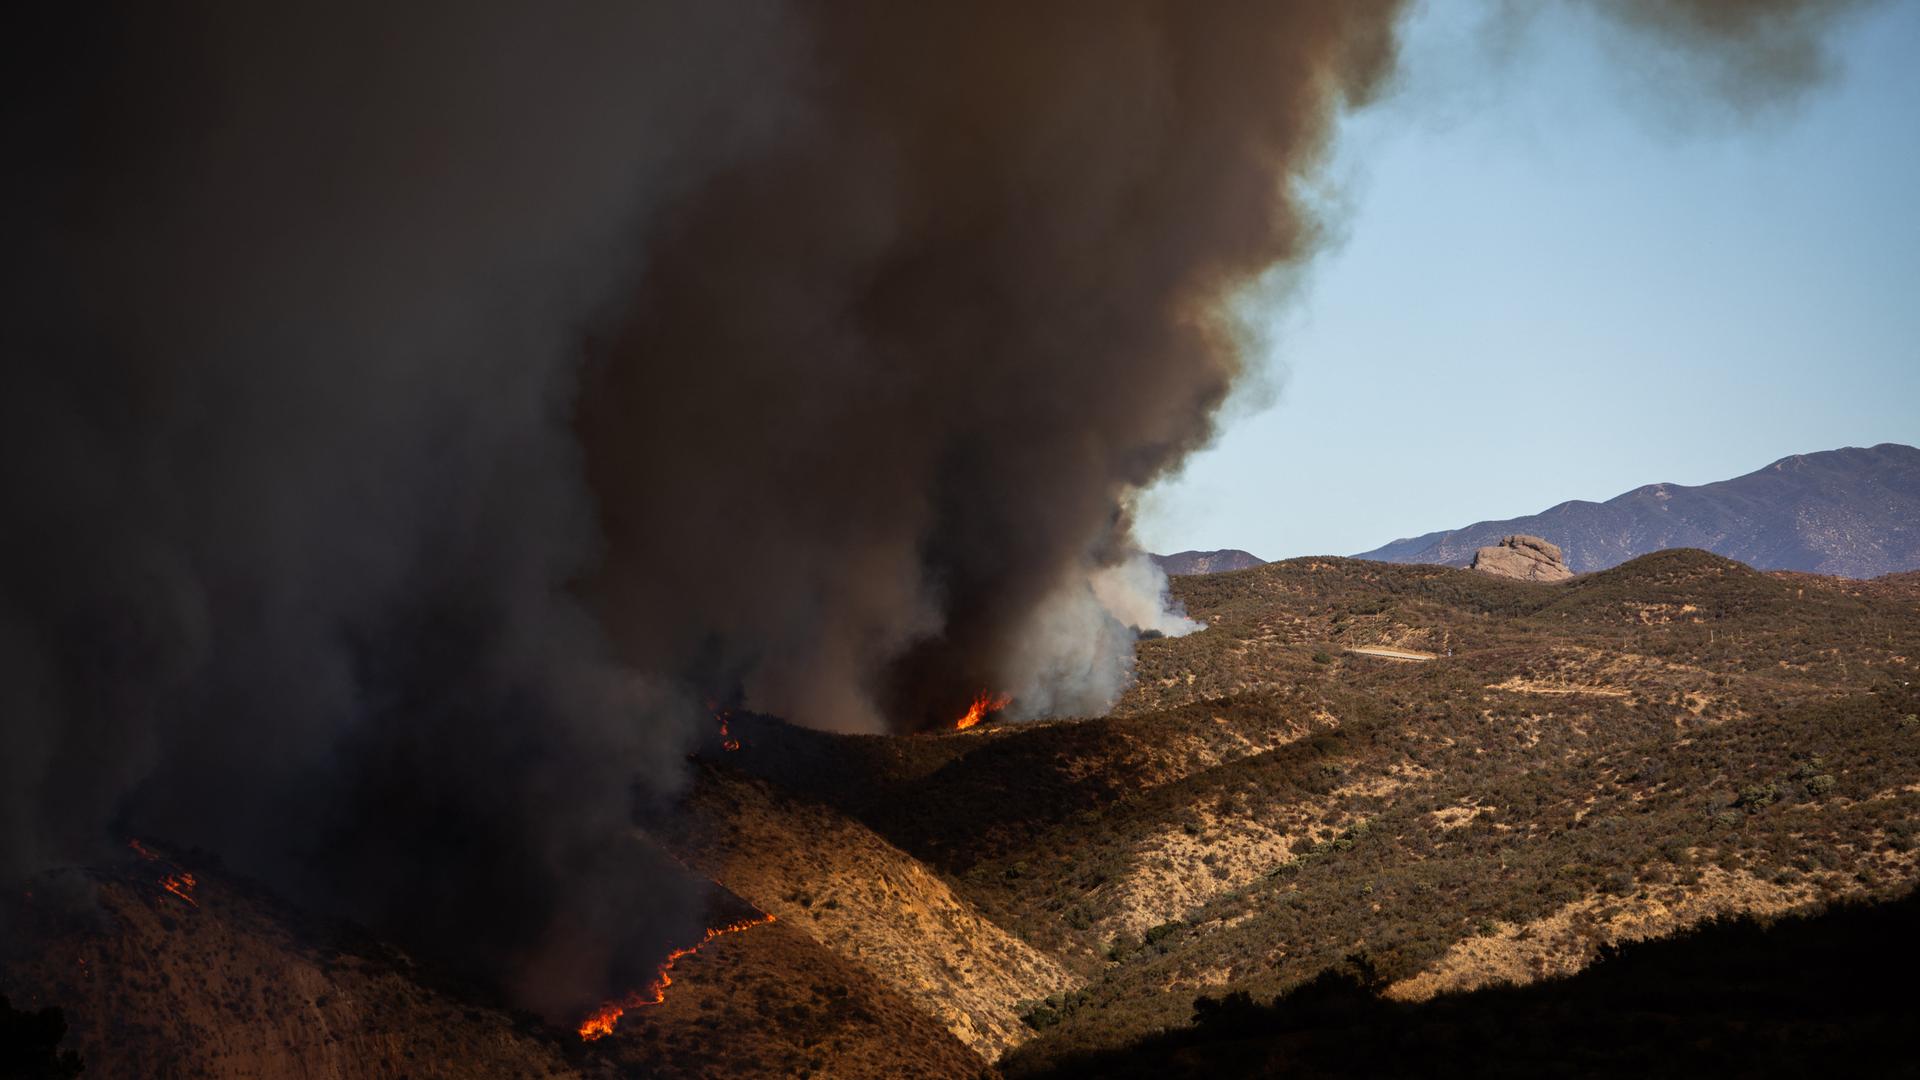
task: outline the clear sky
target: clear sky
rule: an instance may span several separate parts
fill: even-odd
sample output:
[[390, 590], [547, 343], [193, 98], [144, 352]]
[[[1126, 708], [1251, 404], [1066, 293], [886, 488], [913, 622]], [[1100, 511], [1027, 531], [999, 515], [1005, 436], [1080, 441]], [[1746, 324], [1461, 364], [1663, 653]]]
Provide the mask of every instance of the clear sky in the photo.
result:
[[1269, 559], [1316, 553], [1349, 554], [1421, 532], [1537, 512], [1568, 498], [1603, 499], [1648, 482], [1702, 483], [1746, 473], [1790, 453], [1920, 439], [1920, 0], [1893, 0], [1847, 17], [1832, 35], [1833, 76], [1784, 107], [1742, 117], [1650, 80], [1638, 55], [1577, 8], [1556, 4], [1503, 49], [1478, 24], [1487, 4], [1434, 0], [1410, 24], [1400, 92], [1346, 122], [1330, 187], [1342, 204], [1339, 240], [1312, 265], [1303, 288], [1273, 313], [1268, 375], [1228, 409], [1218, 443], [1145, 498], [1140, 533], [1150, 551], [1239, 547]]

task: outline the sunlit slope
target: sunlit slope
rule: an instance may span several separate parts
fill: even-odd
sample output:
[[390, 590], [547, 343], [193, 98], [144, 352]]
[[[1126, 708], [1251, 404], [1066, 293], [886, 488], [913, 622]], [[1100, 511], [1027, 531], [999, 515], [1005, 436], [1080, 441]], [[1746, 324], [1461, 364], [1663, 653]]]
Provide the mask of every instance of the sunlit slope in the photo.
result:
[[[1142, 642], [1140, 683], [1114, 717], [980, 730], [830, 754], [828, 738], [768, 729], [762, 738], [815, 744], [840, 767], [761, 770], [795, 796], [859, 819], [946, 878], [959, 896], [1075, 973], [1078, 988], [1013, 1004], [1040, 1034], [1020, 1055], [1039, 1061], [1055, 1048], [1093, 1047], [1187, 1018], [1194, 994], [1238, 987], [1273, 992], [1360, 954], [1403, 996], [1578, 969], [1606, 942], [1666, 934], [1717, 913], [1809, 909], [1841, 896], [1889, 894], [1915, 878], [1913, 829], [1920, 813], [1920, 703], [1907, 685], [1920, 644], [1920, 615], [1899, 584], [1762, 574], [1708, 554], [1681, 550], [1559, 585], [1530, 585], [1455, 570], [1318, 559], [1177, 582], [1179, 596], [1210, 629], [1186, 638]], [[1387, 644], [1435, 654], [1415, 665], [1342, 652], [1353, 644]]]
[[[1919, 592], [1911, 575], [1864, 582], [1754, 571], [1708, 554], [1681, 550], [1551, 586], [1446, 569], [1318, 558], [1175, 582], [1205, 632], [1141, 643], [1139, 682], [1113, 716], [1019, 724], [994, 716], [966, 731], [903, 737], [838, 737], [746, 715], [730, 721], [736, 749], [704, 753], [684, 798], [648, 817], [646, 834], [732, 894], [716, 926], [757, 909], [777, 920], [718, 938], [676, 962], [663, 1003], [626, 1011], [610, 1036], [594, 1041], [497, 1008], [391, 949], [317, 924], [210, 868], [140, 862], [105, 873], [98, 921], [41, 928], [37, 958], [5, 972], [15, 1001], [65, 1005], [76, 1044], [104, 1074], [250, 1075], [294, 1059], [311, 1075], [975, 1075], [995, 1061], [1023, 1071], [1189, 1021], [1195, 997], [1245, 989], [1264, 1000], [1333, 967], [1369, 970], [1396, 1001], [1579, 971], [1608, 944], [1669, 935], [1717, 914], [1813, 911], [1840, 897], [1890, 897], [1920, 879]], [[1375, 644], [1434, 656], [1412, 664], [1345, 651]]]

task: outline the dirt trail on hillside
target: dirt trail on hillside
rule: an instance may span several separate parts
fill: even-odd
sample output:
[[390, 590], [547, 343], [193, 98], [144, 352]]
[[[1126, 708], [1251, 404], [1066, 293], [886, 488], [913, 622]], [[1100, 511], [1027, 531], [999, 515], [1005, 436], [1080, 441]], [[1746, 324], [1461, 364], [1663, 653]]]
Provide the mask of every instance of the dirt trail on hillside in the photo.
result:
[[1433, 660], [1437, 658], [1436, 654], [1381, 646], [1349, 646], [1343, 650], [1349, 653], [1394, 660], [1422, 662]]

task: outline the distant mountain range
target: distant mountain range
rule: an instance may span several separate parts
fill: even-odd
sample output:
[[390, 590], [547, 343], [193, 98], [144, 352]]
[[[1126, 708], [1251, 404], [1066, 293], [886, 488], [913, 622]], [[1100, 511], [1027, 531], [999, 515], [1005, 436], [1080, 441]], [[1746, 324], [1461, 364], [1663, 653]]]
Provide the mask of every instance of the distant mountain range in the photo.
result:
[[1152, 560], [1169, 576], [1206, 574], [1245, 569], [1266, 564], [1264, 560], [1240, 549], [1223, 549], [1212, 551], [1185, 551], [1169, 555], [1151, 555]]
[[1738, 478], [1693, 487], [1661, 483], [1640, 487], [1604, 502], [1568, 501], [1529, 517], [1484, 522], [1396, 541], [1355, 557], [1386, 562], [1467, 566], [1477, 550], [1513, 534], [1539, 536], [1562, 548], [1567, 564], [1578, 574], [1603, 570], [1656, 550], [1679, 547], [1701, 548], [1764, 570], [1793, 570], [1857, 578], [1920, 569], [1920, 448], [1886, 442], [1870, 448], [1847, 448], [1788, 457]]

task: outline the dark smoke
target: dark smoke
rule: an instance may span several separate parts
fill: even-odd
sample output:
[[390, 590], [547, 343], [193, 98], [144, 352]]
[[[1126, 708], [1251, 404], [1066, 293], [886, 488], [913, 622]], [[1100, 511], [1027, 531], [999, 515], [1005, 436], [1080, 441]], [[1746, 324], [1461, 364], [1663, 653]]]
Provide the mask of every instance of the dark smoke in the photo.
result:
[[1681, 90], [1703, 88], [1711, 99], [1746, 113], [1787, 103], [1832, 74], [1834, 63], [1823, 40], [1835, 17], [1867, 7], [1871, 0], [1581, 0], [1632, 32], [1642, 59], [1636, 66]]
[[[1288, 182], [1318, 158], [1335, 103], [1365, 98], [1390, 66], [1393, 3], [820, 4], [809, 21], [815, 62], [806, 115], [781, 142], [738, 163], [673, 205], [628, 318], [595, 352], [581, 424], [611, 546], [594, 593], [617, 639], [632, 655], [709, 659], [742, 680], [752, 707], [845, 730], [950, 723], [979, 691], [1007, 689], [1027, 700], [1050, 685], [1097, 683], [1114, 650], [1032, 667], [1034, 614], [1059, 603], [1087, 610], [1070, 624], [1101, 632], [1101, 611], [1085, 599], [1089, 572], [1126, 552], [1126, 499], [1209, 438], [1211, 417], [1241, 368], [1241, 332], [1222, 301], [1312, 245], [1314, 228], [1285, 196]], [[1098, 708], [1100, 695], [1065, 693], [1067, 704]]]
[[698, 716], [668, 672], [619, 660], [567, 584], [590, 570], [601, 547], [577, 445], [568, 428], [584, 333], [644, 259], [655, 209], [778, 127], [788, 27], [772, 7], [691, 5], [329, 4], [304, 13], [242, 3], [21, 6], [7, 29], [5, 232], [9, 265], [0, 480], [7, 502], [0, 630], [0, 780], [7, 871], [103, 857], [131, 830], [219, 852], [233, 865], [499, 979], [547, 1009], [577, 1007], [693, 917], [679, 874], [660, 874], [627, 840], [636, 792], [671, 792]]
[[1314, 248], [1316, 225], [1288, 195], [1324, 150], [1335, 110], [1374, 95], [1391, 69], [1398, 2], [500, 4], [469, 3], [335, 4], [309, 14], [247, 3], [36, 5], [8, 15], [2, 210], [8, 272], [0, 433], [0, 826], [6, 875], [103, 857], [130, 830], [218, 852], [236, 867], [492, 978], [556, 1017], [637, 977], [690, 910], [686, 887], [627, 837], [637, 805], [671, 796], [713, 696], [828, 727], [875, 730], [948, 723], [979, 690], [1012, 690], [1026, 712], [1099, 708], [1124, 678], [1135, 607], [1108, 596], [1130, 578], [1129, 500], [1201, 444], [1244, 359], [1233, 299]]

